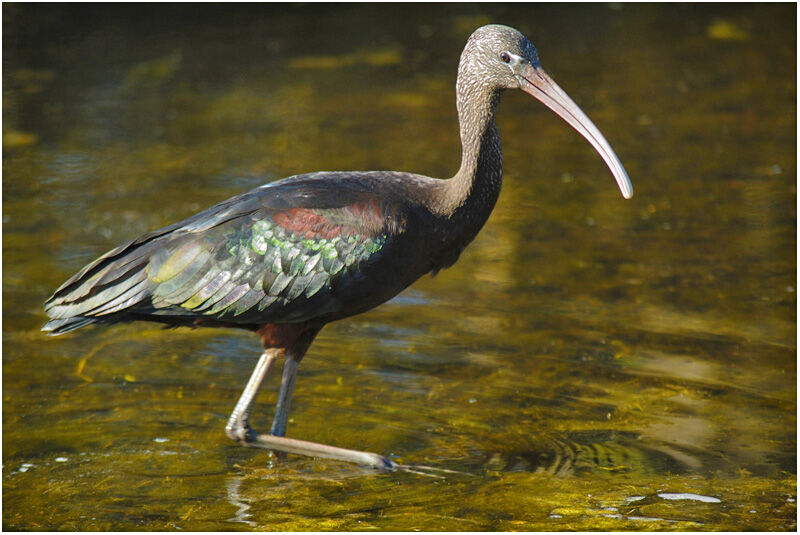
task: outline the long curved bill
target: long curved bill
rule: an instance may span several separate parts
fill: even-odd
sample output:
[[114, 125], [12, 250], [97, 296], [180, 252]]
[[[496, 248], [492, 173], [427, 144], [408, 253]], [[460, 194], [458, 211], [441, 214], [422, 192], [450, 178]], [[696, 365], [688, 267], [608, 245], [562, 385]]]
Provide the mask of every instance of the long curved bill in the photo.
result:
[[617, 156], [606, 139], [585, 113], [578, 106], [550, 77], [539, 64], [527, 64], [521, 74], [517, 75], [522, 90], [536, 98], [556, 113], [587, 139], [601, 156], [611, 171], [625, 199], [631, 198], [633, 194], [633, 188], [628, 175]]

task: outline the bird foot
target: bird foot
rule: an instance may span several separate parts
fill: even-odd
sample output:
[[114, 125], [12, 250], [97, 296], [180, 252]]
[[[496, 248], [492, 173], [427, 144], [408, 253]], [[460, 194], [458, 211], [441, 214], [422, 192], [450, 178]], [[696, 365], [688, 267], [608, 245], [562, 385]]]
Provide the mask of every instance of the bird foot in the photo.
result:
[[290, 438], [257, 433], [246, 424], [238, 429], [225, 428], [228, 436], [244, 446], [261, 448], [276, 451], [349, 462], [379, 470], [395, 471], [400, 465], [381, 455], [375, 453], [342, 448]]
[[241, 444], [246, 445], [254, 440], [259, 435], [250, 426], [247, 421], [235, 421], [231, 422], [229, 421], [225, 429], [226, 435], [231, 439]]
[[471, 475], [463, 472], [421, 465], [407, 465], [399, 464], [381, 455], [375, 453], [338, 447], [268, 434], [260, 434], [251, 428], [247, 421], [229, 423], [226, 427], [226, 434], [233, 440], [246, 447], [253, 447], [272, 450], [279, 453], [290, 453], [307, 456], [332, 459], [356, 464], [383, 471], [395, 471], [399, 470], [419, 475], [436, 478], [443, 478], [445, 474]]

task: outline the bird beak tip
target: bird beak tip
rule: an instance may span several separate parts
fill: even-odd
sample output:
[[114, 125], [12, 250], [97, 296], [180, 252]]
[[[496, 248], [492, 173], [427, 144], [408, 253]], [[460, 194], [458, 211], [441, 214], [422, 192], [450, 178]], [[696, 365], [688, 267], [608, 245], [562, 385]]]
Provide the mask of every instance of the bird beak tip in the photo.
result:
[[630, 199], [633, 197], [634, 193], [632, 185], [631, 186], [630, 181], [627, 185], [627, 187], [621, 188], [621, 193], [624, 199]]
[[622, 198], [629, 199], [633, 197], [633, 186], [629, 178], [620, 188], [620, 192], [622, 193]]

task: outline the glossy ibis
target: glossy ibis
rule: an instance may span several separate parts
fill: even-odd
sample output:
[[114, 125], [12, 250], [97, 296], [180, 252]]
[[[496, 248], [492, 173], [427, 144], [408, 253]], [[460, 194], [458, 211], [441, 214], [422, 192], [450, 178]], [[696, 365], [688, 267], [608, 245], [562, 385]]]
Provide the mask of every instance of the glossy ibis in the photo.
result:
[[[577, 130], [595, 147], [611, 170], [625, 198], [632, 196], [632, 187], [625, 170], [605, 138], [582, 111], [543, 71], [534, 45], [517, 30], [501, 25], [486, 25], [473, 32], [461, 54], [456, 87], [462, 154], [461, 168], [450, 180], [393, 171], [349, 172], [319, 172], [288, 177], [234, 197], [176, 224], [148, 233], [101, 256], [62, 285], [44, 305], [51, 320], [42, 329], [58, 335], [91, 324], [146, 320], [177, 326], [237, 327], [259, 334], [264, 351], [227, 424], [226, 435], [244, 445], [350, 461], [390, 469], [397, 465], [380, 455], [284, 438], [298, 365], [321, 328], [329, 322], [364, 312], [392, 298], [423, 275], [451, 266], [484, 225], [498, 199], [502, 178], [502, 152], [495, 117], [502, 92], [507, 89], [520, 89], [544, 103]], [[276, 358], [285, 356], [282, 381], [270, 435], [256, 433], [248, 424], [248, 415], [257, 393]]]

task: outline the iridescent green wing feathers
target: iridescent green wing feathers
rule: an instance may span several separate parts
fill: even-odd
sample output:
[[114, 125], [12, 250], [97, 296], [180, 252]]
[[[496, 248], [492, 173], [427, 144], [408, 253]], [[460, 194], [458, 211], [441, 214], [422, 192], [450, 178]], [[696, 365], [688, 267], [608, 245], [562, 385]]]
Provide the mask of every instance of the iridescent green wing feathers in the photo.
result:
[[163, 263], [157, 257], [150, 265], [156, 268], [150, 279], [156, 283], [152, 302], [158, 313], [193, 313], [225, 320], [263, 322], [266, 318], [295, 321], [334, 311], [338, 302], [336, 289], [343, 283], [369, 268], [386, 244], [388, 236], [385, 232], [368, 237], [349, 227], [329, 225], [323, 230], [307, 230], [309, 220], [320, 223], [335, 215], [332, 210], [318, 211], [294, 209], [290, 213], [282, 212], [269, 216], [257, 214], [243, 220], [236, 220], [206, 233], [202, 240], [193, 240], [164, 258]]
[[131, 319], [150, 319], [178, 324], [192, 324], [199, 318], [246, 325], [256, 325], [271, 322], [302, 321], [337, 312], [353, 284], [369, 284], [369, 274], [381, 260], [402, 229], [402, 220], [387, 203], [362, 194], [345, 196], [346, 202], [329, 200], [334, 196], [343, 197], [342, 192], [332, 192], [325, 183], [316, 197], [307, 183], [293, 189], [296, 183], [290, 182], [284, 187], [264, 188], [236, 197], [182, 222], [149, 234], [108, 253], [88, 266], [58, 289], [45, 305], [51, 320], [43, 329], [59, 334], [95, 321], [110, 322]]

